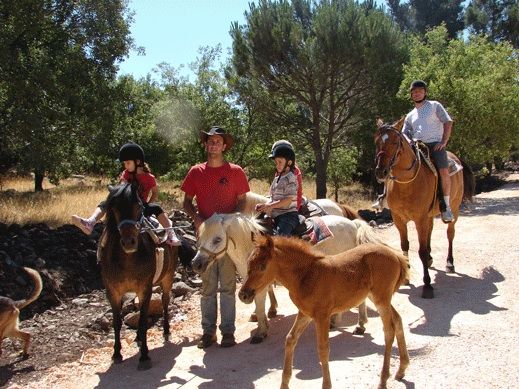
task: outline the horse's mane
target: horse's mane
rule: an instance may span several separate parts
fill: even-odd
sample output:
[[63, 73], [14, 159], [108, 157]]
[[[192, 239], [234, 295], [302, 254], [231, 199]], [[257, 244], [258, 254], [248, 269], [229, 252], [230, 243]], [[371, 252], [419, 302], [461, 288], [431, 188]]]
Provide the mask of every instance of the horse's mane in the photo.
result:
[[321, 259], [325, 257], [325, 254], [315, 249], [307, 242], [298, 238], [294, 237], [274, 236], [273, 238], [275, 249], [290, 253], [290, 255], [299, 260], [308, 262], [309, 261], [313, 261]]
[[115, 207], [117, 207], [120, 201], [126, 204], [131, 204], [135, 201], [142, 203], [142, 202], [137, 192], [137, 186], [131, 183], [126, 182], [109, 187], [109, 194], [106, 201], [106, 227], [108, 231], [112, 233], [118, 229], [116, 224], [115, 217], [112, 210]]
[[268, 231], [264, 227], [257, 222], [254, 216], [250, 216], [237, 212], [236, 213], [224, 214], [219, 214], [215, 213], [202, 224], [200, 228], [200, 234], [202, 234], [207, 225], [213, 223], [224, 223], [230, 219], [236, 222], [239, 227], [245, 231], [250, 231], [255, 233]]

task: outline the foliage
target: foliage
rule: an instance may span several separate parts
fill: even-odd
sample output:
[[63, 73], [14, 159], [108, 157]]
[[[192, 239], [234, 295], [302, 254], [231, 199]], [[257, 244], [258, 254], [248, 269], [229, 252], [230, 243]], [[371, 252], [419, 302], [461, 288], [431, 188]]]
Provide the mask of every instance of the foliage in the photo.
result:
[[329, 172], [330, 183], [333, 188], [335, 201], [338, 202], [339, 196], [339, 189], [342, 187], [352, 183], [353, 177], [357, 170], [358, 150], [354, 147], [349, 148], [345, 147], [333, 151], [330, 161]]
[[18, 159], [20, 169], [35, 171], [35, 190], [42, 190], [41, 182], [46, 173], [54, 183], [75, 169], [81, 147], [110, 126], [112, 122], [113, 81], [117, 70], [116, 64], [126, 55], [132, 44], [129, 34], [130, 15], [127, 10], [125, 1], [95, 2], [84, 0], [69, 2], [46, 0], [18, 0], [0, 2], [0, 104], [1, 150], [7, 150]]
[[288, 1], [259, 1], [258, 5], [250, 4], [250, 10], [246, 14], [246, 25], [240, 26], [236, 24], [232, 25], [233, 49], [232, 65], [235, 79], [233, 85], [241, 100], [256, 110], [282, 133], [290, 135], [290, 141], [303, 148], [308, 147], [312, 152], [315, 162], [317, 197], [326, 197], [327, 166], [333, 149], [350, 145], [356, 133], [366, 119], [392, 106], [391, 96], [395, 93], [400, 80], [400, 68], [406, 53], [402, 35], [382, 11], [369, 1], [362, 4], [347, 0], [317, 2], [302, 0]]
[[427, 33], [424, 40], [416, 39], [411, 47], [411, 56], [410, 63], [404, 67], [405, 75], [399, 95], [406, 98], [411, 80], [419, 78], [427, 81], [429, 85], [428, 98], [442, 100], [454, 121], [453, 133], [448, 147], [472, 163], [483, 163], [492, 160], [496, 157], [506, 157], [513, 146], [519, 143], [519, 86], [517, 82], [519, 78], [519, 58], [517, 50], [513, 49], [509, 43], [493, 43], [482, 37], [473, 36], [466, 42], [462, 40], [448, 40], [446, 28], [442, 26]]
[[519, 3], [515, 0], [505, 0], [501, 1], [491, 0], [472, 0], [467, 7], [465, 15], [465, 23], [471, 33], [478, 34], [485, 34], [492, 40], [496, 42], [505, 41], [509, 41], [516, 49], [519, 48]]

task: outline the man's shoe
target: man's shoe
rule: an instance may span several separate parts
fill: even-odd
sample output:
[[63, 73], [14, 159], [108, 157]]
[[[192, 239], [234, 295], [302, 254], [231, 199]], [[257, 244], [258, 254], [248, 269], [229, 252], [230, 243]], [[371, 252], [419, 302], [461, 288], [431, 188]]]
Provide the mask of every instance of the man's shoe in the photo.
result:
[[223, 334], [221, 344], [220, 342], [220, 346], [225, 348], [234, 346], [236, 343], [235, 339], [234, 334], [230, 333], [228, 334]]
[[200, 340], [197, 345], [198, 348], [200, 349], [204, 349], [209, 347], [214, 343], [215, 343], [217, 339], [215, 334], [211, 335], [212, 334], [203, 334]]
[[447, 207], [447, 209], [445, 211], [441, 212], [441, 218], [444, 223], [451, 223], [454, 219], [454, 217], [452, 211], [450, 207]]
[[90, 235], [91, 234], [96, 223], [91, 221], [87, 219], [82, 218], [76, 215], [72, 215], [71, 219], [72, 223], [82, 230], [86, 235]]

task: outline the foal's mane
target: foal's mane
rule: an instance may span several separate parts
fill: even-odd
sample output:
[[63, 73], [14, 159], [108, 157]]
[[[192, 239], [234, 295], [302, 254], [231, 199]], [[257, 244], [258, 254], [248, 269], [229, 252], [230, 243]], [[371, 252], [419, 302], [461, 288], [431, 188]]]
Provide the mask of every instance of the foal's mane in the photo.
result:
[[326, 256], [321, 252], [316, 250], [307, 242], [295, 237], [273, 236], [274, 248], [275, 250], [279, 250], [288, 255], [290, 255], [290, 259], [286, 260], [296, 260], [301, 263], [302, 262], [306, 262], [315, 261], [323, 258]]

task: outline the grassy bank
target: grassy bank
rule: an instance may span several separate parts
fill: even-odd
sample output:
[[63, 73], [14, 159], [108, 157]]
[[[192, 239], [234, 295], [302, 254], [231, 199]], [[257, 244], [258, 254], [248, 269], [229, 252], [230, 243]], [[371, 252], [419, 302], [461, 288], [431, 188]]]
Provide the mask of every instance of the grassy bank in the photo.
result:
[[[82, 179], [73, 178], [62, 181], [59, 186], [55, 186], [44, 180], [44, 191], [40, 193], [33, 193], [34, 183], [32, 177], [2, 177], [0, 195], [0, 222], [7, 224], [23, 224], [45, 223], [52, 227], [58, 226], [69, 223], [70, 215], [75, 214], [89, 216], [99, 202], [106, 198], [109, 181], [103, 178], [95, 177], [86, 177]], [[341, 189], [339, 193], [339, 202], [360, 209], [369, 208], [371, 202], [368, 193], [358, 183]], [[181, 208], [183, 193], [179, 190], [180, 182], [159, 182], [161, 194], [159, 200], [164, 209], [168, 210]], [[252, 180], [250, 184], [252, 191], [262, 194], [268, 194], [270, 183], [265, 181]], [[306, 180], [303, 185], [305, 194], [312, 198], [315, 193], [315, 182]]]

